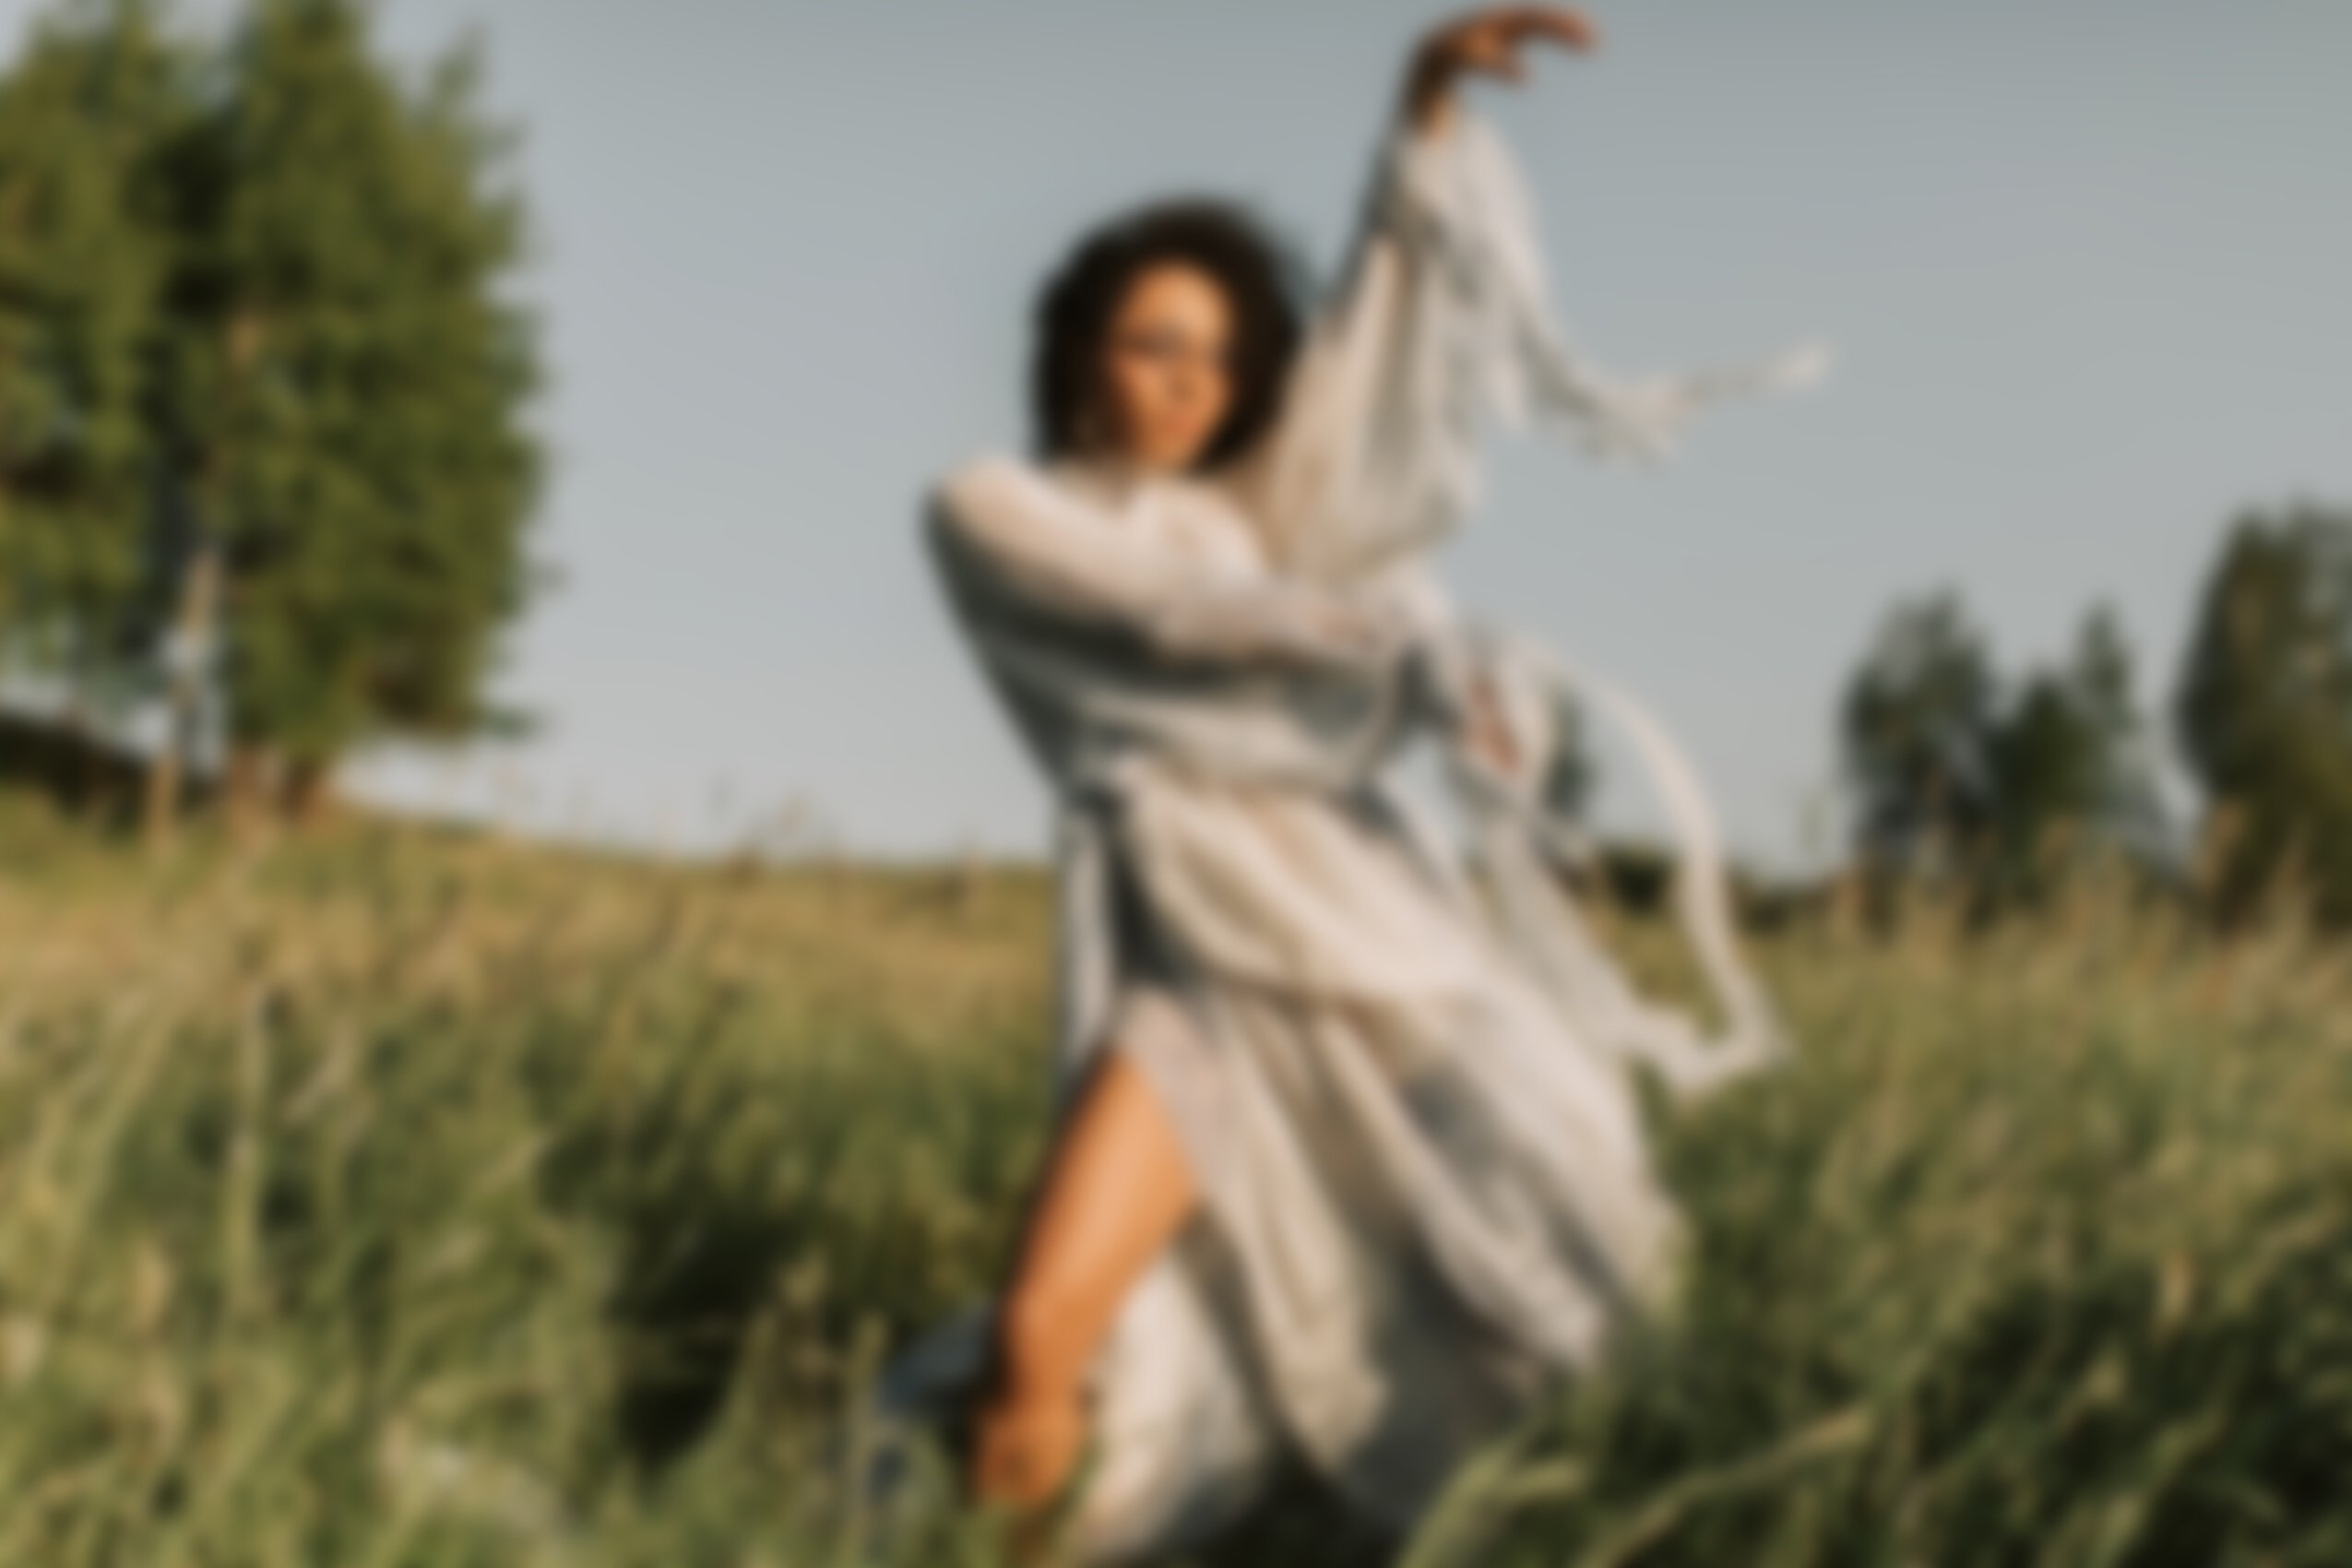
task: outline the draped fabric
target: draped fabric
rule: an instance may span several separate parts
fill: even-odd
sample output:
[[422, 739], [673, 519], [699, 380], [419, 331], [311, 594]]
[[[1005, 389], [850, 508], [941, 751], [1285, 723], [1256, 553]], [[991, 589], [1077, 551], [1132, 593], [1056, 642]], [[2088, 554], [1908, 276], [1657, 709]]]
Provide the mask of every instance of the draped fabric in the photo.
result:
[[[924, 533], [956, 617], [997, 695], [1055, 791], [1059, 938], [1053, 1081], [1063, 1104], [1101, 1051], [1127, 1051], [1170, 1111], [1202, 1199], [1199, 1212], [1130, 1293], [1089, 1383], [1098, 1451], [1072, 1542], [1084, 1561], [1111, 1562], [1189, 1539], [1242, 1508], [1279, 1459], [1305, 1459], [1375, 1522], [1407, 1527], [1464, 1455], [1568, 1377], [1596, 1365], [1626, 1324], [1670, 1297], [1681, 1229], [1650, 1164], [1633, 1077], [1645, 1065], [1678, 1092], [1701, 1092], [1781, 1052], [1769, 1008], [1738, 956], [1715, 832], [1695, 778], [1665, 731], [1626, 695], [1571, 672], [1537, 642], [1457, 615], [1426, 567], [1427, 551], [1476, 506], [1478, 444], [1490, 425], [1538, 419], [1603, 455], [1663, 456], [1690, 411], [1726, 393], [1793, 384], [1818, 361], [1805, 353], [1748, 369], [1621, 384], [1581, 363], [1550, 320], [1526, 195], [1498, 137], [1464, 114], [1442, 136], [1400, 129], [1383, 148], [1342, 283], [1314, 323], [1273, 434], [1237, 469], [1210, 478], [1138, 473], [1109, 462], [979, 457], [953, 470], [927, 497]], [[1621, 724], [1680, 837], [1677, 904], [1723, 1017], [1717, 1033], [1638, 992], [1583, 921], [1560, 874], [1583, 850], [1543, 798], [1560, 702], [1570, 695]], [[907, 1350], [884, 1383], [885, 1400], [904, 1413], [932, 1408], [976, 1372], [989, 1324], [985, 1304]], [[1420, 740], [1444, 750], [1456, 831], [1425, 819], [1394, 782], [1397, 758]], [[1482, 693], [1514, 742], [1507, 768], [1472, 741], [1469, 710]]]

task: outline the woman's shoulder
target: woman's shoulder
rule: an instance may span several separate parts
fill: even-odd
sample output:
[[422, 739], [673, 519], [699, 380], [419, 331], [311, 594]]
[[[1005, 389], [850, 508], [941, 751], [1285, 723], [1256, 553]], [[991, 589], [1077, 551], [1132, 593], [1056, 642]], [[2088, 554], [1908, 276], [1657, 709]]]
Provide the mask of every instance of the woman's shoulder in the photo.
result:
[[941, 473], [929, 491], [930, 510], [941, 521], [987, 528], [992, 521], [1066, 527], [1085, 523], [1097, 524], [1129, 515], [1154, 493], [1156, 486], [1113, 466], [1064, 457], [1037, 458], [992, 448], [976, 453]]
[[1137, 548], [1163, 551], [1171, 560], [1245, 571], [1263, 569], [1264, 560], [1253, 525], [1223, 483], [1206, 476], [1137, 473], [1114, 465], [1066, 457], [1042, 459], [992, 450], [973, 454], [937, 475], [926, 494], [929, 525], [980, 540], [1005, 538], [1065, 540], [1076, 532], [1092, 539], [1115, 535]]
[[1035, 460], [999, 449], [977, 450], [935, 473], [922, 493], [926, 513], [965, 517], [1047, 481], [1046, 469]]
[[1070, 500], [1055, 479], [1051, 465], [996, 448], [973, 453], [935, 474], [923, 493], [920, 523], [934, 543], [994, 548], [1061, 538], [1069, 530]]

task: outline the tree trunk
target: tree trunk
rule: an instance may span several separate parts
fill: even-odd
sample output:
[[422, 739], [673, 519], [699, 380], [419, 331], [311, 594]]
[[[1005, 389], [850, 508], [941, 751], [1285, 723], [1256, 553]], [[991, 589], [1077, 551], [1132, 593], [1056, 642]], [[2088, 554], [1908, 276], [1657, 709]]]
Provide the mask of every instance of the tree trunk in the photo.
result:
[[250, 843], [261, 836], [270, 822], [280, 766], [279, 757], [266, 746], [248, 742], [232, 743], [226, 763], [220, 795], [222, 816], [232, 838], [241, 843]]
[[176, 829], [186, 774], [198, 742], [208, 654], [215, 633], [220, 588], [220, 559], [216, 547], [204, 543], [192, 552], [183, 570], [179, 600], [166, 657], [169, 667], [169, 729], [148, 767], [144, 818], [145, 837], [151, 846], [168, 842]]
[[306, 759], [291, 763], [285, 770], [282, 780], [281, 801], [285, 814], [297, 826], [314, 826], [330, 818], [334, 809], [333, 766], [330, 760]]
[[[170, 731], [149, 772], [145, 826], [150, 842], [167, 839], [176, 826], [185, 778], [197, 741], [209, 654], [217, 639], [224, 573], [220, 548], [216, 540], [199, 538], [184, 567], [172, 638], [170, 685]], [[274, 760], [233, 741], [224, 763], [220, 792], [220, 808], [232, 829], [247, 836], [261, 819], [269, 791], [265, 776]], [[229, 395], [241, 398], [249, 371], [267, 339], [267, 321], [252, 308], [242, 308], [226, 324], [224, 351], [231, 374]], [[215, 450], [196, 464], [191, 482], [209, 512], [226, 463], [226, 452]]]

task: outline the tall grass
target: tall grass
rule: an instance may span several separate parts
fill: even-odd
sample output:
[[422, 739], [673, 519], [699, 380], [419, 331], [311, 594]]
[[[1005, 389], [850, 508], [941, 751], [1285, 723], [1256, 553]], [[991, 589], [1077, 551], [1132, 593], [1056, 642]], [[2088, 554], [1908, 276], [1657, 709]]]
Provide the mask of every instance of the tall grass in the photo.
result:
[[[1048, 909], [1042, 879], [1020, 869], [667, 868], [367, 826], [255, 854], [204, 848], [150, 865], [20, 816], [0, 819], [0, 1564], [84, 1565], [906, 1564], [987, 1561], [933, 1467], [878, 1516], [841, 1474], [864, 1435], [856, 1396], [883, 1351], [994, 1277], [1041, 1134]], [[1798, 1068], [1660, 1127], [1696, 1233], [1685, 1308], [1605, 1384], [1581, 1391], [1467, 1474], [1408, 1554], [1422, 1563], [2338, 1563], [2352, 1550], [2352, 987], [2342, 956], [2283, 927], [2225, 944], [2097, 897], [2035, 924], [1965, 940], [1924, 921], [1891, 943], [1817, 928], [1776, 939], [1764, 956], [1806, 1052]], [[1309, 1560], [1277, 1522], [1228, 1557], [1270, 1563]]]
[[1966, 940], [1930, 914], [1895, 943], [1865, 944], [1818, 931], [1774, 951], [1775, 979], [1807, 1047], [1801, 1065], [1669, 1127], [1670, 1168], [1698, 1222], [1693, 1277], [1682, 1312], [1612, 1382], [1556, 1410], [1452, 1499], [1451, 1539], [1426, 1538], [1421, 1560], [1598, 1565], [2061, 1567], [2352, 1563], [2352, 955], [2281, 921], [2227, 943], [2092, 887], [2049, 917]]

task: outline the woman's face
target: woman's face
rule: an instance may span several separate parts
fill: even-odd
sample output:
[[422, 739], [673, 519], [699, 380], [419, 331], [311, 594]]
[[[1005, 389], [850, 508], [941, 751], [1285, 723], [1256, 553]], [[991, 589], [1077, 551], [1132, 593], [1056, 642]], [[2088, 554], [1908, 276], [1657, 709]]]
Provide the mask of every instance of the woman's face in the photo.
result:
[[1154, 263], [1136, 275], [1113, 315], [1104, 346], [1101, 383], [1104, 422], [1109, 439], [1129, 461], [1154, 470], [1184, 470], [1194, 466], [1223, 423], [1232, 398], [1230, 366], [1232, 312], [1223, 290], [1208, 273], [1186, 262]]

